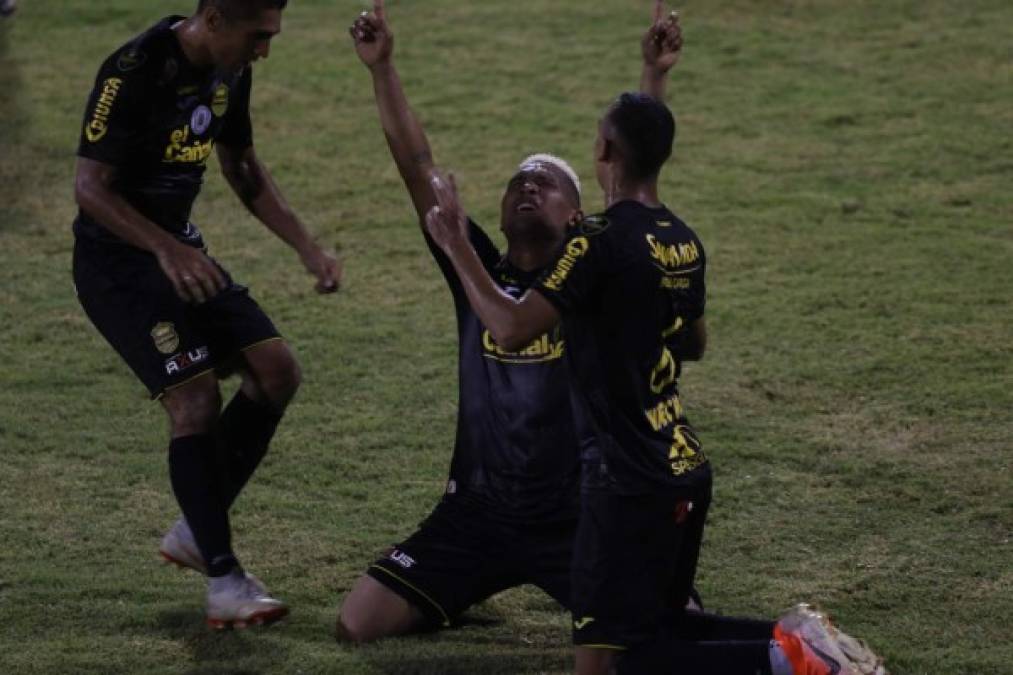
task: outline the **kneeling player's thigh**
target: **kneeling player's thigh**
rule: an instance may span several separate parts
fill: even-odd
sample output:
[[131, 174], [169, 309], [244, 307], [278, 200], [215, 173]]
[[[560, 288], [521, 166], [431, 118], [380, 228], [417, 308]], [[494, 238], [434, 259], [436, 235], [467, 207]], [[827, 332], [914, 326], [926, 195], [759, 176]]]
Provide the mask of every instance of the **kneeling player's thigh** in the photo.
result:
[[421, 611], [412, 605], [403, 597], [368, 575], [359, 578], [340, 607], [337, 625], [337, 638], [358, 643], [370, 642], [384, 637], [404, 634], [420, 627], [424, 624], [425, 618]]
[[574, 540], [577, 526], [576, 520], [531, 529], [529, 536], [523, 538], [518, 545], [524, 548], [517, 553], [518, 557], [523, 556], [526, 568], [532, 571], [526, 575], [526, 581], [538, 587], [567, 609], [571, 606], [572, 565], [574, 552]]
[[677, 520], [676, 507], [680, 500], [671, 496], [621, 496], [601, 494], [583, 496], [581, 515], [575, 542], [572, 576], [572, 607], [575, 644], [624, 648], [653, 638], [661, 614], [667, 607], [672, 578], [685, 528]]
[[390, 550], [386, 555], [370, 566], [367, 573], [415, 606], [425, 615], [429, 626], [446, 626], [468, 608], [500, 591], [520, 583], [518, 571], [509, 565], [507, 553], [510, 543], [505, 536], [500, 535], [496, 524], [483, 518], [480, 511], [458, 508], [443, 501], [410, 537]]

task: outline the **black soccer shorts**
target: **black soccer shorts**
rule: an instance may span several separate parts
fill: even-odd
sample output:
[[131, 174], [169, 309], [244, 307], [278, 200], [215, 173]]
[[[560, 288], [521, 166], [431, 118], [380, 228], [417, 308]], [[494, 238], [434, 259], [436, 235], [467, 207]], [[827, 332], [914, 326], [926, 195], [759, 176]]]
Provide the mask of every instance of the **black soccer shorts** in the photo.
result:
[[570, 569], [575, 522], [509, 524], [498, 520], [481, 508], [463, 505], [447, 495], [413, 534], [368, 568], [367, 573], [405, 599], [423, 613], [430, 627], [448, 626], [468, 608], [503, 590], [525, 584], [534, 584], [566, 608], [570, 595]]
[[696, 482], [690, 487], [659, 494], [630, 496], [596, 492], [582, 493], [580, 517], [575, 542], [572, 589], [573, 642], [579, 646], [622, 650], [655, 639], [663, 616], [684, 606], [691, 596], [707, 511], [711, 497], [711, 476], [709, 464], [695, 470]]
[[225, 290], [202, 304], [189, 304], [180, 299], [152, 254], [126, 245], [105, 244], [78, 237], [74, 248], [73, 276], [79, 300], [90, 320], [149, 390], [154, 400], [167, 391], [209, 371], [229, 369], [243, 350], [273, 339], [281, 339], [277, 329], [244, 287], [235, 283], [224, 269], [219, 266], [229, 285]]

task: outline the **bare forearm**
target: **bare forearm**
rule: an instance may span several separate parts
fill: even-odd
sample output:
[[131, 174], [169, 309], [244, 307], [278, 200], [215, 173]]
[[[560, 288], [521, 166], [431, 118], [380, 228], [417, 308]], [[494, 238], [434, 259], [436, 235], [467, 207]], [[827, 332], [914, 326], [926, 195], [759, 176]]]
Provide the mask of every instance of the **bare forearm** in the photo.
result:
[[421, 124], [408, 103], [399, 75], [393, 61], [390, 60], [376, 65], [370, 69], [380, 121], [393, 159], [408, 189], [421, 220], [434, 202], [429, 182], [434, 166], [430, 145]]
[[230, 185], [250, 212], [268, 227], [273, 233], [301, 254], [313, 243], [312, 237], [290, 207], [265, 166], [250, 151], [224, 171]]
[[492, 280], [469, 242], [462, 239], [457, 245], [445, 250], [457, 273], [471, 306], [498, 345], [510, 351], [517, 351], [532, 342], [536, 337], [549, 330], [559, 322], [559, 316], [555, 309], [539, 295], [529, 292], [518, 301], [500, 289]]
[[645, 64], [642, 70], [640, 85], [641, 92], [647, 94], [660, 101], [665, 101], [668, 73], [659, 69]]
[[79, 179], [75, 191], [76, 201], [83, 211], [117, 237], [136, 247], [156, 254], [175, 241], [170, 234], [145, 217], [117, 193], [102, 183], [95, 181], [83, 181]]

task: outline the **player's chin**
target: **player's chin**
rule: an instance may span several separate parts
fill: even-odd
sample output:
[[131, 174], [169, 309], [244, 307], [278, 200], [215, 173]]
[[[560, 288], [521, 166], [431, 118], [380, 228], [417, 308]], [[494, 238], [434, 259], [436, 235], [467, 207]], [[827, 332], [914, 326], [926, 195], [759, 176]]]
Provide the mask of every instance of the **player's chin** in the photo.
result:
[[504, 223], [503, 230], [507, 236], [516, 235], [528, 236], [538, 234], [546, 234], [551, 233], [552, 229], [545, 215], [539, 211], [523, 211], [516, 212]]

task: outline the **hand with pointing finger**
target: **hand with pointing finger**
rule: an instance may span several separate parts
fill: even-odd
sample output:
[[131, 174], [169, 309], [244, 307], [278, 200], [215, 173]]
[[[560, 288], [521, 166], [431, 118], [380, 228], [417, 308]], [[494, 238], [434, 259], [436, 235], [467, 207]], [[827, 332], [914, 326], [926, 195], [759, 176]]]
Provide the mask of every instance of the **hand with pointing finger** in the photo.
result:
[[681, 27], [679, 20], [679, 13], [673, 10], [665, 17], [665, 4], [663, 0], [656, 0], [654, 6], [653, 23], [642, 39], [642, 50], [645, 66], [656, 70], [661, 73], [666, 73], [675, 66], [681, 56], [683, 43]]
[[353, 23], [349, 30], [355, 44], [356, 51], [361, 61], [370, 69], [389, 60], [393, 51], [394, 37], [386, 21], [385, 10], [383, 0], [374, 0], [373, 12], [363, 12]]
[[453, 174], [451, 174], [446, 178], [436, 171], [430, 183], [437, 202], [427, 213], [425, 220], [427, 231], [438, 246], [449, 254], [454, 247], [462, 244], [470, 245], [468, 234], [468, 219], [461, 204]]

